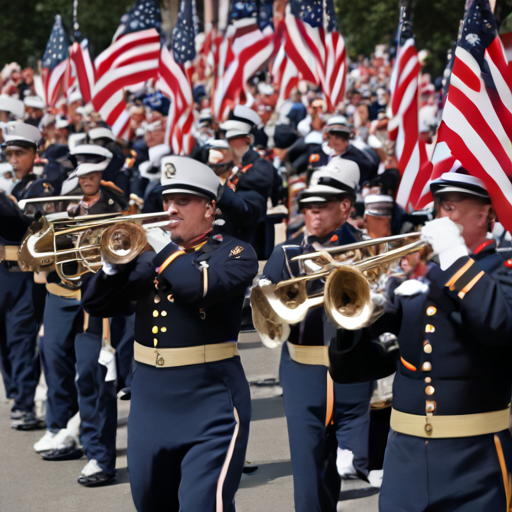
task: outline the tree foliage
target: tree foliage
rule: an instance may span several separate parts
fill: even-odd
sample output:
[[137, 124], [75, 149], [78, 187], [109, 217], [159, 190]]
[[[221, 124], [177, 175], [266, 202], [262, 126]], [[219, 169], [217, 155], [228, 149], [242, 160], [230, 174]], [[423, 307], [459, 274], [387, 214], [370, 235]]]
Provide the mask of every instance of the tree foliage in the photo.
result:
[[[336, 0], [340, 30], [346, 39], [346, 43], [349, 54], [353, 58], [360, 54], [369, 55], [374, 51], [376, 44], [388, 43], [393, 44], [397, 31], [399, 16], [399, 0]], [[428, 49], [431, 53], [429, 65], [429, 71], [436, 75], [441, 74], [446, 64], [446, 53], [456, 39], [460, 21], [463, 17], [465, 0], [412, 0], [412, 23], [417, 49]]]
[[[28, 65], [36, 66], [37, 60], [42, 59], [55, 18], [55, 14], [60, 14], [70, 43], [74, 41], [74, 34], [72, 18], [73, 0], [12, 0], [2, 2], [2, 14], [0, 18], [0, 69], [4, 63], [15, 61], [23, 66]], [[78, 8], [78, 19], [82, 36], [88, 38], [92, 55], [96, 56], [109, 45], [119, 23], [120, 18], [133, 2], [133, 0], [80, 0]]]

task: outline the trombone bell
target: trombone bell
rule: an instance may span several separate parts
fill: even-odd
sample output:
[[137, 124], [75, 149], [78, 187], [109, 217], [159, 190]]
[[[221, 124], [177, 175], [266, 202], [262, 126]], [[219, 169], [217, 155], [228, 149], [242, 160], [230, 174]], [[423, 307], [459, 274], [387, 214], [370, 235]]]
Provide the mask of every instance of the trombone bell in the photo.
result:
[[368, 281], [361, 272], [349, 266], [341, 266], [330, 274], [326, 282], [324, 303], [326, 314], [333, 325], [349, 330], [353, 330], [361, 328], [368, 324], [372, 316], [374, 306], [372, 300], [370, 286]]
[[252, 287], [250, 299], [253, 322], [263, 344], [269, 348], [277, 348], [288, 339], [290, 332], [290, 328], [288, 324], [281, 321], [270, 305], [264, 291], [258, 284]]

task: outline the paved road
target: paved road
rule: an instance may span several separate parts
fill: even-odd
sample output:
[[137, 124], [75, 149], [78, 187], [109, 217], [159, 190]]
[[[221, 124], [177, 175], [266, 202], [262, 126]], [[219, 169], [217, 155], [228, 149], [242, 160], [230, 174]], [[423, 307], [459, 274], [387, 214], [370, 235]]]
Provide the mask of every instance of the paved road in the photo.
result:
[[[10, 405], [6, 402], [0, 380], [0, 512], [82, 512], [94, 510], [105, 512], [134, 512], [130, 491], [126, 457], [127, 437], [126, 422], [129, 410], [129, 402], [119, 402], [119, 410], [117, 448], [117, 463], [118, 477], [114, 484], [100, 488], [84, 488], [75, 482], [86, 461], [44, 462], [33, 450], [32, 445], [41, 437], [42, 432], [17, 432], [10, 429], [9, 411]], [[277, 379], [280, 352], [264, 348], [254, 335], [246, 335], [241, 341], [241, 356], [249, 381], [256, 385], [251, 385], [253, 413], [247, 459], [260, 467], [254, 475], [244, 475], [236, 498], [237, 512], [293, 512], [293, 489], [289, 449], [282, 400], [279, 387], [266, 385], [265, 379]], [[343, 499], [338, 506], [338, 512], [376, 512], [378, 496], [374, 495], [357, 499]], [[341, 493], [344, 498], [363, 496], [370, 493], [367, 484], [358, 481], [345, 483]]]

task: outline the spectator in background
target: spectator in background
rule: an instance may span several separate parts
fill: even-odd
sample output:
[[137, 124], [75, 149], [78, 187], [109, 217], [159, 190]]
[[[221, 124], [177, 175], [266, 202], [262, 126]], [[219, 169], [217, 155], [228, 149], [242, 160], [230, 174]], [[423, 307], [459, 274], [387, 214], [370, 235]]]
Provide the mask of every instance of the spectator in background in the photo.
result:
[[296, 90], [292, 93], [291, 98], [293, 103], [287, 115], [290, 121], [290, 125], [296, 130], [297, 130], [299, 124], [308, 114], [307, 110], [305, 106], [302, 101], [302, 96], [300, 91]]
[[386, 109], [390, 99], [390, 95], [389, 91], [385, 88], [379, 87], [376, 92], [377, 98], [370, 106], [370, 120], [373, 121], [378, 118], [378, 114], [382, 109]]

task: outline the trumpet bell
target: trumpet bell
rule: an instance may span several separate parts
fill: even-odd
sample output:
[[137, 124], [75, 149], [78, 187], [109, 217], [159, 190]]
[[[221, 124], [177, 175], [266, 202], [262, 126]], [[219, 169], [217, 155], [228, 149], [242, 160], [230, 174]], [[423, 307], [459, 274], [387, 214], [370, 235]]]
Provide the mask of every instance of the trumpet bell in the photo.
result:
[[128, 263], [134, 259], [143, 250], [147, 243], [146, 233], [142, 225], [128, 222], [121, 222], [111, 226], [104, 231], [101, 237], [100, 248], [100, 252], [105, 260], [112, 264], [123, 264]]
[[281, 321], [270, 305], [267, 297], [259, 285], [255, 285], [252, 289], [250, 298], [253, 322], [263, 344], [269, 348], [277, 348], [288, 339], [290, 333], [290, 329], [289, 325]]
[[361, 328], [368, 324], [372, 317], [373, 305], [370, 286], [368, 281], [359, 270], [347, 266], [340, 266], [330, 274], [327, 279], [324, 294], [324, 302], [326, 314], [333, 325], [349, 330], [353, 330]]

